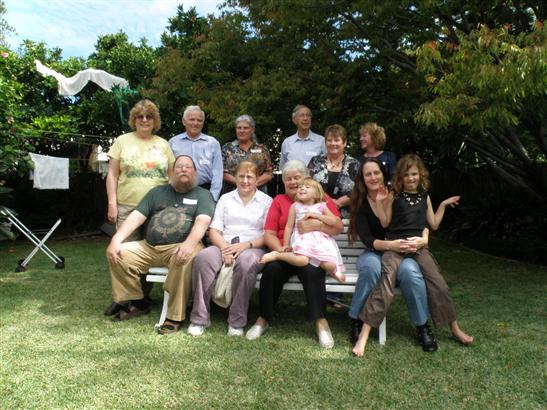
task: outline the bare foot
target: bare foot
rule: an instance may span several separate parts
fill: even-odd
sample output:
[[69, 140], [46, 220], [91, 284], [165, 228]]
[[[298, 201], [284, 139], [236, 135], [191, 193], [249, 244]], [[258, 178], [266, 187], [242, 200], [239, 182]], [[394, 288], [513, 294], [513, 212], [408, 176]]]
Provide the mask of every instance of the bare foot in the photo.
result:
[[473, 336], [468, 335], [460, 329], [458, 322], [455, 319], [450, 325], [451, 330], [454, 337], [461, 343], [466, 346], [472, 344], [474, 340]]
[[357, 341], [355, 345], [352, 350], [353, 354], [358, 357], [362, 357], [364, 355], [364, 351], [368, 340], [371, 329], [372, 329], [371, 326], [365, 323], [362, 328]]
[[352, 350], [353, 354], [358, 357], [362, 357], [364, 355], [364, 351], [366, 346], [366, 341], [363, 340], [363, 338], [359, 338]]
[[276, 251], [272, 251], [263, 255], [259, 262], [259, 263], [264, 264], [271, 262], [277, 259], [277, 258], [280, 253]]
[[461, 343], [466, 346], [470, 345], [472, 344], [474, 340], [473, 336], [468, 335], [465, 333], [460, 329], [457, 330], [452, 332], [454, 337]]

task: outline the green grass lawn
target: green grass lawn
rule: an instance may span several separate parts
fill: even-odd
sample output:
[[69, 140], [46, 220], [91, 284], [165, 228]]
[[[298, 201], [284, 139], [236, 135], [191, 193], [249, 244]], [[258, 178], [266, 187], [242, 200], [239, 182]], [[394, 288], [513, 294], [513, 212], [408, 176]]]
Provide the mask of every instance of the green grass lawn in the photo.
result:
[[[398, 297], [388, 314], [386, 347], [379, 346], [376, 337], [370, 341], [363, 360], [350, 356], [347, 311], [328, 310], [328, 318], [336, 343], [331, 351], [321, 349], [315, 339], [313, 325], [304, 320], [303, 293], [286, 291], [281, 298], [273, 325], [261, 339], [251, 342], [241, 338], [227, 338], [226, 310], [214, 307], [211, 327], [202, 337], [192, 338], [184, 332], [168, 336], [157, 335], [152, 328], [159, 316], [159, 305], [149, 315], [121, 323], [112, 323], [102, 312], [110, 302], [110, 283], [104, 251], [108, 240], [104, 237], [72, 241], [48, 242], [53, 251], [66, 257], [66, 270], [56, 270], [50, 260], [40, 252], [31, 262], [26, 272], [14, 273], [17, 260], [25, 257], [32, 248], [27, 242], [0, 242], [0, 408], [258, 408], [262, 409], [339, 408], [412, 408], [421, 409], [454, 408], [542, 408], [546, 406], [546, 291], [547, 268], [493, 257], [438, 240], [433, 242], [432, 249], [443, 269], [457, 307], [462, 328], [476, 337], [475, 345], [466, 348], [455, 343], [447, 327], [434, 331], [441, 347], [435, 354], [424, 353], [415, 343], [402, 298]], [[257, 316], [258, 295], [254, 293], [249, 314], [251, 324]], [[152, 295], [159, 300], [162, 292], [157, 284]]]

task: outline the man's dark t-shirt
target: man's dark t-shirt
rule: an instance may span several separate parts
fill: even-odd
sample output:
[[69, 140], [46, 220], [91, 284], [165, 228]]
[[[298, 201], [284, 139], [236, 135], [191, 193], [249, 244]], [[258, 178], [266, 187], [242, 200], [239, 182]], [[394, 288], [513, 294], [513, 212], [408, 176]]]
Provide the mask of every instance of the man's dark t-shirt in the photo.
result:
[[200, 187], [196, 187], [185, 193], [177, 193], [170, 184], [154, 187], [148, 192], [135, 209], [147, 218], [147, 223], [145, 239], [152, 246], [159, 245], [181, 243], [186, 239], [194, 223], [197, 216], [203, 214], [212, 217], [214, 214], [215, 203], [210, 192]]

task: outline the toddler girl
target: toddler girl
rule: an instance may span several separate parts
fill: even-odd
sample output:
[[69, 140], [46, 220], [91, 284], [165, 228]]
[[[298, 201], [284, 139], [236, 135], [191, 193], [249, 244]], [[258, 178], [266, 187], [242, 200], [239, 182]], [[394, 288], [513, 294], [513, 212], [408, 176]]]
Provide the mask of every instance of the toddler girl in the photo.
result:
[[305, 178], [298, 190], [295, 201], [290, 208], [284, 234], [283, 242], [285, 246], [290, 243], [290, 247], [286, 247], [284, 252], [271, 251], [263, 256], [259, 263], [266, 263], [276, 260], [280, 260], [295, 266], [305, 266], [309, 263], [314, 266], [318, 266], [342, 283], [346, 280], [343, 273], [345, 269], [337, 244], [331, 236], [323, 232], [317, 231], [306, 233], [299, 233], [295, 223], [302, 219], [315, 218], [328, 225], [336, 224], [336, 217], [330, 211], [324, 201], [325, 195], [320, 183], [311, 178]]

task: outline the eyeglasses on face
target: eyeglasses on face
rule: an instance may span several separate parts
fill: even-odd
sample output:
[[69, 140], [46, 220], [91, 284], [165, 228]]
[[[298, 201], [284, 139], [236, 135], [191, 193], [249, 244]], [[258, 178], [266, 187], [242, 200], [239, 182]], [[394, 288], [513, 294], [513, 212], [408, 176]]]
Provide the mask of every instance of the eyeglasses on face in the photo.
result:
[[142, 115], [138, 115], [136, 118], [141, 121], [153, 120], [154, 119], [152, 115], [148, 114], [140, 114]]
[[175, 167], [175, 169], [193, 169], [194, 167], [193, 165], [189, 164], [177, 164]]

